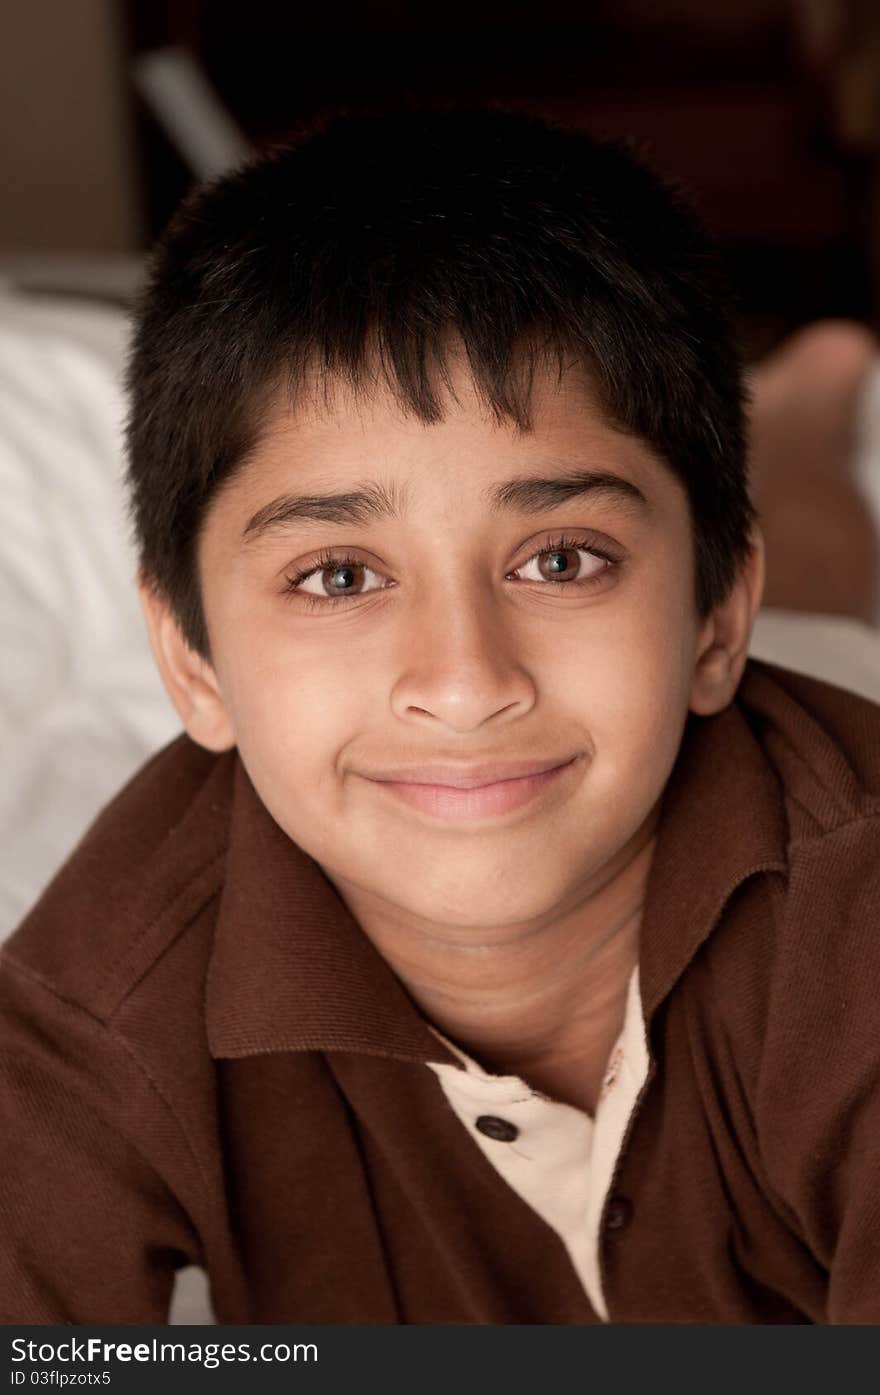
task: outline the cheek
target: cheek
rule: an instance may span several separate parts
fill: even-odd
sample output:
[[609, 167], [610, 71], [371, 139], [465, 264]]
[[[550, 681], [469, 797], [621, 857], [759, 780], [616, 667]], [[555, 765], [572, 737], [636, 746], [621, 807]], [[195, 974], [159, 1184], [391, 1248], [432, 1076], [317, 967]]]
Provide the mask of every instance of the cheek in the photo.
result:
[[270, 636], [254, 636], [237, 652], [227, 680], [238, 746], [248, 772], [276, 820], [295, 839], [302, 826], [312, 829], [311, 841], [325, 820], [329, 823], [339, 812], [340, 787], [337, 772], [340, 754], [364, 724], [368, 685], [356, 681], [349, 655], [340, 646], [303, 646], [276, 629]]
[[686, 614], [676, 612], [675, 597], [668, 606], [643, 604], [619, 611], [603, 635], [591, 635], [593, 642], [581, 658], [573, 685], [593, 749], [593, 779], [618, 801], [623, 791], [638, 791], [637, 798], [658, 794], [676, 758], [688, 707], [693, 665], [691, 626]]
[[229, 654], [223, 677], [223, 686], [238, 725], [252, 736], [262, 733], [274, 740], [280, 735], [294, 740], [332, 718], [355, 694], [350, 660], [343, 645], [306, 643], [293, 627], [285, 625], [283, 620], [258, 626], [242, 617], [237, 621], [235, 650]]

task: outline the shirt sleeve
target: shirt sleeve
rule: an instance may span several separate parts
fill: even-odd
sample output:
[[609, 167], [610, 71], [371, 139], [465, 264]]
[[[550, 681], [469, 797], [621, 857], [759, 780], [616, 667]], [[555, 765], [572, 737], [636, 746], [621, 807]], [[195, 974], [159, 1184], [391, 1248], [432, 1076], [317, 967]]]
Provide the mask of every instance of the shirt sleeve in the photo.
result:
[[880, 928], [880, 817], [868, 816], [829, 833], [792, 856], [786, 923], [773, 968], [767, 1030], [757, 1102], [757, 1124], [768, 1176], [802, 1240], [828, 1275], [826, 1321], [832, 1324], [880, 1324]]
[[176, 1268], [201, 1261], [197, 1236], [155, 1157], [163, 1150], [150, 1143], [167, 1137], [174, 1125], [149, 1081], [101, 1023], [0, 965], [0, 1248], [0, 1322], [7, 1324], [50, 1323], [166, 1323]]

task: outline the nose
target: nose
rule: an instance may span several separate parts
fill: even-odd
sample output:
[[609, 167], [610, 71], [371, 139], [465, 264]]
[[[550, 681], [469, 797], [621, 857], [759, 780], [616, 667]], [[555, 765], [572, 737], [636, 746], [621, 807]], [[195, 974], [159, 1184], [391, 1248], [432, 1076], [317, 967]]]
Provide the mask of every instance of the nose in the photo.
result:
[[510, 616], [505, 616], [487, 588], [476, 586], [447, 591], [434, 605], [413, 615], [401, 638], [401, 661], [391, 697], [395, 715], [411, 723], [437, 724], [465, 734], [498, 717], [513, 719], [527, 713], [536, 702], [536, 690]]

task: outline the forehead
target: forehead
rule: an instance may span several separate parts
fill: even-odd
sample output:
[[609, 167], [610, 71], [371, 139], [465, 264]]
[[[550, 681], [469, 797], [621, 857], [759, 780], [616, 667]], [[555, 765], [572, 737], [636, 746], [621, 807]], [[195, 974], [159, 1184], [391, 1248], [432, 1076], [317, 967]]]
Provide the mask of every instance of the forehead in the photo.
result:
[[426, 423], [384, 383], [357, 390], [344, 381], [313, 382], [293, 400], [279, 389], [269, 402], [255, 443], [216, 505], [227, 518], [234, 516], [245, 545], [294, 520], [352, 524], [407, 519], [417, 511], [491, 514], [536, 513], [589, 494], [593, 501], [633, 515], [687, 508], [683, 487], [665, 462], [644, 441], [612, 423], [599, 405], [590, 378], [577, 366], [562, 374], [538, 371], [532, 385], [528, 428], [496, 415], [482, 397], [466, 367], [456, 363], [440, 400], [441, 419]]

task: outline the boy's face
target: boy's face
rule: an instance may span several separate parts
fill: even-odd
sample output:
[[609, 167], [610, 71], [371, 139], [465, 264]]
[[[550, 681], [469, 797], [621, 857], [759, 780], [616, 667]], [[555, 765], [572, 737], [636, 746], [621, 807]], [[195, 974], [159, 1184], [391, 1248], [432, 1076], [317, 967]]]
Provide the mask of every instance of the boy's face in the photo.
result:
[[[236, 742], [251, 781], [280, 827], [324, 868], [339, 889], [394, 915], [465, 928], [534, 921], [571, 907], [610, 880], [649, 838], [693, 696], [698, 658], [710, 632], [695, 612], [692, 530], [685, 490], [644, 444], [605, 423], [578, 374], [537, 382], [532, 432], [497, 424], [477, 400], [467, 374], [459, 371], [442, 421], [429, 427], [402, 413], [387, 394], [357, 401], [341, 387], [328, 406], [278, 407], [248, 465], [213, 504], [200, 541], [200, 572], [213, 660], [205, 690], [216, 687], [213, 734], [207, 741], [196, 717], [186, 723], [194, 737], [215, 748]], [[478, 789], [442, 788], [480, 765], [518, 763], [557, 767], [545, 777]], [[316, 499], [367, 490], [395, 513], [337, 509], [338, 522]], [[580, 475], [609, 476], [604, 487], [523, 486]], [[308, 500], [284, 523], [266, 521], [287, 494]], [[288, 579], [312, 570], [297, 593], [287, 593]], [[425, 775], [425, 764], [454, 768]]]

